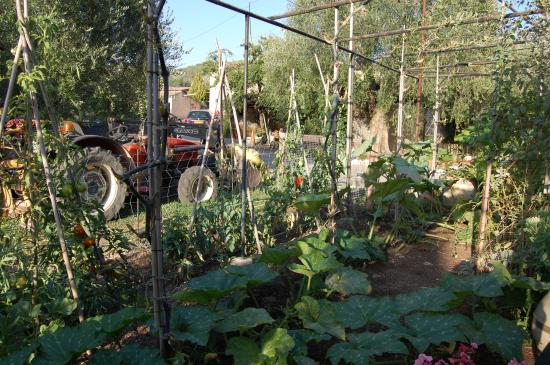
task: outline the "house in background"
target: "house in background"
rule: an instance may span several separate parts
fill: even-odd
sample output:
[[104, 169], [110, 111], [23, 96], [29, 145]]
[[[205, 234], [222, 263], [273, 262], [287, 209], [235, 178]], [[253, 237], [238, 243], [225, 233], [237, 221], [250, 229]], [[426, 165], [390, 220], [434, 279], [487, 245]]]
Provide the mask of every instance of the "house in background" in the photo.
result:
[[[190, 110], [200, 109], [200, 103], [195, 100], [190, 96], [188, 95], [189, 87], [181, 87], [169, 86], [169, 98], [170, 112], [174, 115], [179, 118], [185, 118]], [[163, 96], [162, 89], [161, 91], [161, 99]]]

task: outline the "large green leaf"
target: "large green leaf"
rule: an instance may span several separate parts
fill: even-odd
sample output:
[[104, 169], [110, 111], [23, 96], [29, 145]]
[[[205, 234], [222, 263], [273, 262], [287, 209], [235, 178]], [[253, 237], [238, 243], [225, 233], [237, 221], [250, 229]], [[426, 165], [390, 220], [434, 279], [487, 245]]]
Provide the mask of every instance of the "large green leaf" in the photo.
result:
[[288, 355], [295, 345], [293, 338], [288, 333], [286, 329], [280, 328], [274, 328], [265, 334], [262, 338], [262, 345], [261, 352], [266, 358], [266, 365], [286, 365]]
[[406, 323], [410, 329], [409, 333], [405, 336], [419, 352], [424, 352], [430, 344], [438, 345], [442, 342], [461, 341], [465, 341], [465, 337], [459, 327], [468, 325], [471, 321], [468, 317], [458, 314], [445, 314], [423, 313], [416, 313], [405, 318]]
[[344, 328], [337, 318], [334, 303], [323, 299], [318, 301], [310, 296], [303, 296], [300, 302], [295, 305], [299, 317], [303, 323], [303, 327], [313, 330], [320, 334], [327, 333], [344, 340], [345, 338], [345, 332]]
[[269, 264], [282, 265], [286, 264], [292, 256], [297, 256], [299, 253], [297, 249], [293, 247], [292, 248], [281, 245], [276, 246], [264, 248], [258, 260], [260, 262]]
[[514, 358], [522, 358], [522, 347], [525, 336], [524, 332], [515, 323], [504, 318], [497, 314], [481, 312], [474, 314], [473, 323], [461, 327], [464, 333], [469, 340], [477, 343], [487, 345], [489, 349], [502, 355], [507, 360]]
[[543, 282], [531, 277], [515, 276], [514, 275], [514, 279], [510, 285], [515, 288], [526, 289], [537, 291], [541, 291], [545, 292], [550, 290], [550, 282]]
[[399, 334], [389, 331], [377, 332], [379, 333], [366, 332], [358, 334], [350, 334], [348, 342], [340, 343], [333, 345], [328, 351], [327, 355], [333, 365], [338, 365], [342, 359], [348, 363], [359, 365], [368, 365], [371, 357], [375, 355], [381, 355], [385, 353], [398, 354], [408, 354], [407, 347], [399, 339]]
[[458, 276], [448, 273], [444, 273], [439, 287], [451, 290], [457, 293], [462, 293], [473, 294], [482, 297], [497, 297], [503, 295], [502, 286], [501, 282], [495, 276], [487, 274]]
[[272, 323], [274, 320], [264, 308], [255, 308], [249, 307], [239, 312], [232, 314], [217, 324], [215, 328], [218, 332], [226, 333], [227, 332], [238, 331], [242, 332], [248, 329], [256, 327], [260, 325]]
[[352, 269], [348, 267], [343, 267], [332, 273], [326, 278], [325, 283], [328, 289], [332, 290], [344, 295], [359, 294], [370, 294], [372, 290], [372, 287], [366, 274], [360, 271]]
[[373, 146], [376, 141], [376, 136], [366, 140], [357, 148], [352, 151], [352, 158], [366, 159], [369, 156], [362, 156], [367, 153], [371, 151]]
[[395, 303], [392, 298], [386, 297], [375, 298], [366, 296], [353, 296], [344, 302], [336, 304], [336, 315], [340, 322], [347, 328], [356, 329], [372, 323], [379, 323], [389, 327], [398, 327], [400, 315], [396, 308]]
[[354, 237], [341, 237], [336, 239], [335, 242], [338, 252], [345, 258], [349, 258], [365, 260], [371, 260], [371, 257], [366, 248], [368, 242], [366, 239], [353, 236]]
[[54, 315], [58, 314], [67, 316], [74, 312], [77, 307], [77, 303], [73, 299], [67, 298], [63, 298], [46, 305], [46, 307], [49, 313]]
[[143, 347], [136, 344], [131, 344], [126, 346], [119, 351], [109, 350], [102, 350], [93, 355], [93, 356], [89, 363], [91, 365], [102, 365], [106, 364], [113, 365], [162, 365], [166, 363], [160, 356], [159, 349], [148, 347]]
[[422, 180], [422, 176], [420, 175], [416, 166], [411, 164], [402, 158], [398, 156], [393, 159], [394, 165], [396, 169], [397, 174], [405, 176], [413, 181], [418, 182]]
[[100, 331], [110, 336], [116, 335], [118, 333], [129, 325], [136, 322], [148, 319], [151, 316], [141, 308], [134, 308], [125, 308], [114, 313], [113, 314], [98, 316], [88, 319], [88, 323], [95, 326], [96, 330]]
[[293, 358], [295, 359], [299, 356], [308, 356], [308, 343], [312, 341], [317, 342], [326, 341], [330, 340], [330, 336], [326, 334], [319, 334], [313, 331], [304, 329], [299, 329], [295, 330], [288, 330], [289, 335], [293, 338], [295, 345], [292, 351]]
[[330, 203], [331, 195], [330, 193], [310, 193], [308, 194], [304, 194], [297, 197], [295, 201], [294, 206], [299, 210], [310, 213], [316, 214], [319, 212], [320, 208]]
[[322, 251], [315, 251], [305, 255], [300, 255], [298, 258], [302, 264], [292, 264], [287, 267], [292, 271], [304, 275], [310, 278], [317, 274], [330, 271], [335, 270], [341, 267], [342, 265], [336, 258], [332, 253], [326, 253]]
[[246, 288], [247, 280], [241, 276], [229, 274], [222, 270], [215, 270], [196, 278], [192, 279], [185, 290], [178, 292], [173, 295], [173, 299], [191, 302], [197, 302], [203, 304], [207, 304], [212, 301], [223, 297], [235, 290]]
[[249, 265], [237, 266], [232, 265], [227, 267], [227, 271], [231, 274], [237, 275], [246, 278], [248, 286], [254, 286], [259, 285], [270, 282], [278, 276], [278, 274], [269, 269], [265, 263], [254, 263]]
[[97, 331], [96, 327], [90, 322], [85, 322], [75, 327], [62, 327], [52, 333], [48, 333], [38, 339], [40, 346], [40, 353], [32, 362], [32, 364], [41, 365], [46, 364], [57, 365], [61, 365], [69, 363], [75, 358], [87, 350], [95, 348], [107, 340], [107, 335]]
[[307, 255], [311, 254], [324, 253], [327, 255], [336, 251], [336, 247], [322, 239], [315, 236], [308, 236], [292, 243], [293, 246], [296, 247], [299, 252], [299, 255]]
[[234, 365], [257, 365], [261, 364], [260, 353], [260, 349], [258, 345], [252, 340], [248, 338], [244, 337], [233, 337], [228, 340], [226, 350], [226, 354], [233, 356], [234, 360]]
[[445, 311], [449, 309], [448, 303], [455, 299], [455, 296], [451, 290], [435, 287], [437, 288], [422, 288], [409, 293], [401, 294], [395, 297], [396, 307], [399, 312], [403, 314], [409, 313], [413, 311], [433, 311], [431, 312]]
[[200, 306], [189, 306], [187, 307], [178, 307], [173, 310], [171, 316], [171, 335], [176, 339], [180, 341], [187, 341], [202, 346], [206, 346], [208, 342], [210, 331], [215, 325], [215, 323], [224, 317], [206, 307]]
[[0, 365], [23, 365], [28, 363], [28, 360], [32, 353], [38, 348], [39, 344], [35, 341], [29, 346], [23, 348], [18, 351], [0, 359]]

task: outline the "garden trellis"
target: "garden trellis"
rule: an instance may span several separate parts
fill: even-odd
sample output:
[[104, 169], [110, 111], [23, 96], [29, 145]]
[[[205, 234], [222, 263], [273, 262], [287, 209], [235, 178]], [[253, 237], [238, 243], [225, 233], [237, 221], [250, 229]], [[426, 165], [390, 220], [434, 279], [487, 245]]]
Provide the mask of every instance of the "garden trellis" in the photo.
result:
[[[190, 188], [192, 211], [185, 216], [187, 229], [178, 238], [184, 249], [181, 262], [187, 277], [193, 271], [191, 255], [206, 263], [210, 262], [208, 255], [220, 248], [240, 243], [242, 250], [230, 250], [250, 257], [253, 253], [270, 252], [276, 236], [272, 222], [281, 217], [268, 217], [260, 205], [286, 204], [297, 198], [318, 194], [328, 210], [314, 209], [300, 234], [317, 228], [323, 247], [336, 237], [336, 219], [346, 215], [352, 226], [356, 223], [350, 215], [355, 214], [351, 191], [352, 179], [352, 160], [356, 160], [352, 150], [356, 64], [366, 61], [376, 70], [399, 75], [399, 87], [396, 134], [396, 147], [392, 154], [374, 156], [367, 145], [367, 158], [378, 168], [376, 159], [394, 167], [406, 157], [409, 144], [405, 137], [407, 80], [412, 79], [421, 84], [423, 80], [435, 79], [435, 95], [431, 157], [428, 174], [432, 176], [439, 165], [440, 128], [444, 119], [446, 82], [458, 78], [495, 77], [496, 83], [493, 103], [492, 128], [495, 135], [502, 62], [483, 55], [483, 59], [472, 59], [467, 62], [445, 61], [444, 53], [495, 48], [499, 54], [520, 50], [515, 45], [529, 46], [530, 39], [515, 39], [500, 43], [466, 43], [459, 47], [421, 44], [419, 51], [410, 51], [412, 39], [416, 33], [501, 20], [500, 35], [506, 37], [502, 23], [507, 19], [526, 19], [543, 14], [541, 9], [505, 12], [500, 17], [490, 16], [452, 20], [434, 25], [426, 25], [423, 16], [422, 26], [374, 33], [365, 35], [357, 34], [356, 12], [373, 4], [364, 0], [337, 1], [270, 17], [265, 17], [221, 1], [206, 0], [245, 16], [243, 98], [242, 115], [237, 112], [236, 98], [242, 95], [230, 87], [226, 62], [218, 50], [217, 97], [214, 121], [207, 126], [203, 145], [169, 147], [170, 133], [179, 138], [169, 114], [169, 74], [165, 63], [158, 23], [165, 1], [148, 0], [145, 21], [147, 29], [147, 78], [146, 163], [117, 175], [132, 193], [129, 200], [133, 210], [145, 206], [145, 232], [128, 227], [136, 236], [146, 239], [150, 244], [153, 313], [160, 344], [160, 353], [164, 357], [168, 356], [171, 333], [171, 307], [166, 288], [172, 274], [164, 266], [165, 257], [178, 249], [171, 246], [170, 237], [182, 223], [181, 215], [169, 220], [162, 216], [161, 203], [172, 201], [180, 192], [181, 175], [191, 167], [199, 169], [197, 183]], [[296, 79], [294, 69], [289, 76], [290, 93], [286, 138], [281, 138], [277, 147], [272, 139], [265, 114], [260, 115], [260, 129], [265, 129], [265, 142], [258, 146], [247, 112], [251, 100], [249, 80], [250, 26], [251, 18], [265, 22], [332, 48], [330, 57], [332, 70], [325, 75], [316, 53], [315, 59], [323, 85], [324, 103], [324, 124], [330, 131], [313, 142], [310, 136], [305, 136], [305, 113], [301, 114], [302, 101], [299, 97], [302, 80]], [[79, 300], [67, 255], [56, 197], [49, 180], [47, 152], [44, 147], [35, 93], [31, 92], [29, 96], [34, 114], [42, 164], [44, 169], [70, 289], [77, 304]], [[328, 40], [275, 20], [308, 14], [319, 10], [334, 10], [334, 37]], [[23, 55], [26, 73], [30, 74], [33, 62], [31, 44], [25, 33], [26, 4], [25, 0], [21, 31], [0, 125], [1, 140], [17, 71], [17, 59]], [[399, 68], [381, 52], [375, 58], [362, 54], [359, 40], [384, 38], [401, 35]], [[489, 154], [482, 199], [481, 220], [474, 258], [480, 258], [489, 240], [487, 224], [491, 201], [491, 174], [493, 155]], [[377, 219], [384, 209], [395, 209], [396, 227], [406, 213], [406, 200], [394, 200], [391, 206], [377, 195], [368, 242], [373, 242]], [[213, 204], [204, 202], [198, 197], [210, 188], [210, 157], [219, 156], [215, 174], [220, 176], [220, 199]], [[56, 133], [58, 120], [48, 100], [46, 90], [40, 82], [39, 89]], [[263, 171], [250, 162], [257, 155], [269, 173], [264, 184], [254, 181]], [[347, 107], [345, 134], [338, 134], [339, 110], [345, 103]], [[344, 64], [342, 53], [349, 55], [347, 87], [343, 87], [340, 67]], [[316, 186], [315, 176], [321, 169], [329, 174], [330, 182]], [[349, 205], [346, 211], [339, 188], [344, 184], [348, 190]], [[342, 7], [350, 4], [349, 15], [343, 22], [340, 17]], [[388, 180], [404, 181], [403, 174], [390, 172]], [[275, 190], [278, 179], [286, 179], [286, 190]], [[546, 157], [545, 189], [550, 184], [549, 165]], [[286, 215], [294, 206], [269, 210]], [[436, 57], [435, 67], [423, 62], [432, 54]], [[349, 25], [349, 36], [340, 36], [344, 24]], [[413, 62], [409, 56], [422, 59], [417, 67], [411, 67]], [[321, 230], [323, 219], [333, 231]], [[237, 234], [229, 229], [236, 221], [239, 229]], [[330, 184], [330, 205], [324, 198]], [[232, 144], [224, 140], [225, 127]], [[178, 160], [173, 155], [186, 156], [196, 157]], [[307, 177], [307, 184], [301, 185], [302, 173]], [[541, 76], [541, 98], [543, 93], [544, 72]], [[27, 118], [27, 129], [32, 130], [31, 118]], [[404, 187], [402, 195], [412, 195]], [[162, 83], [163, 89], [161, 102], [159, 88]], [[79, 319], [84, 320], [79, 304]], [[419, 70], [423, 77], [412, 76]], [[486, 66], [496, 65], [496, 72]], [[308, 292], [312, 276], [308, 276]], [[327, 186], [326, 192], [317, 186]], [[338, 156], [339, 147], [345, 152]], [[264, 193], [261, 199], [254, 195]], [[116, 217], [129, 213], [122, 211]]]

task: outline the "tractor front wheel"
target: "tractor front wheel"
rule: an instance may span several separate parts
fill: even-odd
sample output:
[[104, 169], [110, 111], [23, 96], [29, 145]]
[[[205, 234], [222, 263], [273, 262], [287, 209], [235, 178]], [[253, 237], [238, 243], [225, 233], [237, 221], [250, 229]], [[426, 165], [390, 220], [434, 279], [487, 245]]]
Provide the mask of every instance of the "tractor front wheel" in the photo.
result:
[[[206, 167], [203, 168], [202, 181], [199, 188], [199, 185], [200, 166], [192, 166], [184, 171], [181, 175], [178, 184], [178, 197], [180, 202], [202, 202], [217, 198], [216, 197], [218, 192], [218, 184], [216, 176], [211, 170]], [[199, 192], [196, 190], [200, 188]]]
[[118, 179], [116, 175], [123, 175], [124, 169], [119, 159], [112, 154], [111, 151], [105, 150], [97, 147], [85, 148], [85, 155], [84, 168], [78, 172], [78, 181], [86, 185], [85, 191], [80, 192], [80, 196], [87, 201], [95, 201], [99, 203], [103, 209], [106, 220], [110, 220], [114, 218], [123, 206], [127, 193], [127, 187], [125, 183]]

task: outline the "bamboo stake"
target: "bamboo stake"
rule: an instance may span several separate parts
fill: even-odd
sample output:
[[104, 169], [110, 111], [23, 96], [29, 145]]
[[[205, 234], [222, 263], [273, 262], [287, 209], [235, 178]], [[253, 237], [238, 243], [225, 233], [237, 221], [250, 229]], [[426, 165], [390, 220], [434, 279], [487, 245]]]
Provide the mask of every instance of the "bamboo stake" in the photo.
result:
[[438, 127], [440, 116], [440, 95], [439, 72], [439, 56], [438, 54], [436, 64], [437, 64], [436, 73], [436, 88], [435, 92], [436, 98], [435, 108], [435, 112], [433, 124], [433, 134], [432, 155], [432, 169], [435, 174], [437, 166], [438, 141]]
[[[422, 105], [423, 83], [423, 69], [425, 58], [424, 52], [421, 51], [419, 59], [419, 67], [417, 89], [417, 108], [415, 130], [415, 141], [418, 142], [421, 138], [422, 128], [424, 124], [422, 114]], [[425, 25], [426, 11], [426, 0], [422, 0], [422, 24]], [[423, 49], [425, 40], [425, 31], [420, 32], [420, 47]]]
[[239, 120], [237, 111], [235, 105], [232, 92], [226, 75], [224, 77], [224, 82], [225, 90], [229, 99], [231, 106], [232, 111], [233, 113], [234, 121], [236, 128], [237, 136], [239, 144], [242, 148], [243, 141], [242, 143], [242, 138], [239, 124]]
[[[348, 71], [347, 113], [346, 124], [346, 185], [348, 189], [351, 189], [351, 170], [352, 148], [353, 115], [353, 103], [354, 81], [354, 59], [352, 54], [350, 53]], [[354, 46], [353, 42], [354, 28], [354, 12], [355, 10], [353, 2], [350, 7], [351, 18], [350, 19], [350, 31], [349, 29], [350, 38], [348, 48], [352, 51]], [[352, 205], [352, 196], [351, 191], [348, 194], [348, 203], [351, 208]]]
[[329, 80], [325, 81], [325, 78], [323, 74], [322, 70], [317, 54], [314, 54], [316, 62], [320, 76], [324, 91], [325, 99], [325, 110], [322, 129], [324, 130], [326, 126], [327, 122], [327, 113], [330, 108], [330, 102], [329, 93], [330, 95]]
[[[36, 134], [39, 147], [39, 153], [45, 176], [46, 183], [54, 217], [60, 246], [70, 288], [71, 294], [77, 305], [78, 318], [81, 323], [85, 318], [80, 301], [78, 289], [73, 274], [63, 229], [60, 212], [57, 203], [57, 198], [53, 180], [48, 160], [48, 154], [45, 146], [38, 106], [36, 95], [33, 91], [29, 91], [29, 97], [35, 122]], [[27, 41], [23, 34], [26, 32], [26, 22], [21, 11], [21, 0], [15, 0], [18, 20], [21, 24], [20, 37], [24, 62], [25, 71], [28, 75], [32, 72], [33, 68]]]
[[20, 57], [22, 44], [22, 40], [20, 36], [16, 50], [13, 61], [13, 63], [5, 99], [4, 102], [2, 113], [0, 121], [0, 139], [2, 139], [5, 122], [7, 121], [8, 109], [10, 100], [12, 96], [17, 74], [17, 70], [18, 62]]
[[247, 123], [246, 116], [247, 118], [248, 96], [248, 64], [249, 42], [249, 37], [250, 17], [247, 13], [245, 16], [245, 32], [244, 55], [243, 99], [243, 123], [244, 137], [242, 141], [242, 163], [241, 186], [241, 239], [242, 247], [246, 247], [246, 210], [247, 188], [247, 162], [246, 158], [247, 138]]
[[403, 34], [402, 39], [401, 61], [400, 66], [400, 72], [399, 95], [398, 122], [397, 125], [397, 153], [400, 154], [402, 153], [402, 148], [404, 141], [403, 134], [404, 112], [404, 104], [405, 82], [404, 60], [405, 42], [405, 34]]
[[[193, 200], [191, 220], [189, 221], [188, 230], [190, 237], [193, 229], [196, 216], [196, 208], [199, 201], [198, 200], [199, 196], [198, 195], [201, 190], [203, 182], [204, 171], [206, 160], [207, 154], [209, 153], [210, 141], [212, 134], [213, 125], [213, 121], [209, 123], [207, 135], [200, 166], [199, 173], [199, 177], [197, 185], [195, 191], [195, 197]], [[226, 65], [224, 60], [220, 73], [220, 78], [217, 87], [219, 91], [219, 97], [216, 103], [215, 110], [217, 110], [219, 103], [221, 99], [223, 78], [225, 75], [225, 67]]]
[[[486, 248], [487, 233], [488, 213], [490, 201], [491, 181], [494, 156], [492, 150], [488, 154], [484, 186], [483, 188], [478, 237], [475, 248], [475, 266], [477, 271], [480, 271], [482, 267], [482, 261], [481, 256]], [[499, 68], [496, 75], [496, 84], [495, 91], [493, 95], [492, 126], [491, 139], [493, 139], [496, 132], [498, 112], [498, 105], [500, 93], [501, 81], [501, 71]], [[502, 7], [501, 30], [504, 26], [504, 20], [505, 8], [503, 5]], [[501, 54], [499, 58], [502, 58]]]
[[303, 157], [305, 170], [308, 183], [312, 190], [313, 186], [311, 179], [308, 160], [307, 161], [307, 156], [304, 143], [302, 131], [297, 104], [296, 98], [295, 81], [295, 71], [296, 70], [292, 69], [292, 74], [290, 78], [291, 90], [292, 109], [293, 109], [298, 132], [300, 136]]

